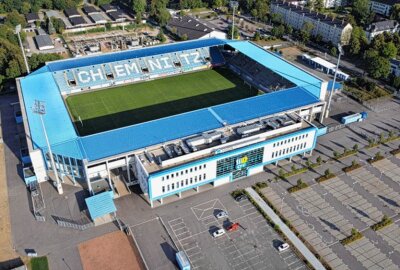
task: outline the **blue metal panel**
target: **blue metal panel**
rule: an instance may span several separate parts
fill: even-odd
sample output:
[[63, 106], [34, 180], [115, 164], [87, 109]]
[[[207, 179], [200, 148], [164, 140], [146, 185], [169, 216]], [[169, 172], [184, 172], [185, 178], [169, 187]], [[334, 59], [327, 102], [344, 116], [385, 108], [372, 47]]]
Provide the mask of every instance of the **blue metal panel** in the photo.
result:
[[273, 53], [269, 52], [254, 44], [249, 42], [243, 42], [227, 41], [228, 44], [237, 50], [270, 69], [274, 72], [278, 74], [297, 85], [297, 86], [301, 86], [315, 96], [319, 98], [322, 80], [303, 70], [297, 67], [284, 59]]
[[115, 204], [114, 204], [112, 191], [108, 191], [90, 197], [85, 199], [90, 215], [93, 220], [99, 217], [101, 217], [107, 214], [113, 213], [117, 211]]
[[206, 109], [195, 111], [174, 116], [160, 119], [118, 129], [92, 135], [88, 136], [82, 138], [82, 143], [86, 151], [87, 157], [90, 161], [114, 155], [123, 153], [148, 146], [191, 135], [204, 131], [223, 127], [216, 118]]
[[56, 71], [75, 68], [94, 65], [111, 62], [119, 61], [134, 58], [150, 56], [159, 54], [163, 54], [171, 52], [180, 51], [205, 47], [221, 45], [225, 44], [224, 40], [213, 38], [210, 39], [205, 39], [183, 42], [169, 44], [158, 46], [151, 47], [143, 49], [129, 50], [115, 53], [103, 54], [99, 56], [91, 56], [74, 59], [64, 60], [60, 61], [52, 62], [48, 64], [50, 71]]
[[231, 124], [237, 123], [248, 120], [273, 114], [318, 102], [320, 100], [312, 95], [310, 93], [299, 87], [289, 89], [262, 95], [229, 103], [212, 107], [212, 108], [218, 115], [221, 119]]

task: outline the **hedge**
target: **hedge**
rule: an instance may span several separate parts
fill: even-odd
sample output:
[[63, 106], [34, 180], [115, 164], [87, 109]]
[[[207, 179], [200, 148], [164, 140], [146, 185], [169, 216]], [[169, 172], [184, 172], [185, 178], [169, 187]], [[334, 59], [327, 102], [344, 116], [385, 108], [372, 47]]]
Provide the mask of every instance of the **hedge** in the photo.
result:
[[388, 218], [389, 217], [384, 216], [381, 221], [377, 223], [370, 226], [371, 229], [375, 231], [377, 231], [393, 223], [392, 219]]
[[362, 238], [363, 236], [359, 231], [355, 230], [354, 231], [351, 235], [339, 241], [342, 245], [346, 245], [351, 243]]
[[396, 155], [400, 153], [400, 148], [396, 149], [395, 149], [389, 152], [393, 155]]
[[332, 173], [330, 173], [330, 174], [326, 176], [326, 175], [321, 176], [317, 178], [316, 179], [317, 182], [320, 183], [326, 181], [335, 177], [336, 175]]
[[303, 182], [300, 184], [298, 184], [287, 189], [289, 193], [293, 193], [300, 190], [308, 187], [309, 186], [305, 183]]
[[360, 164], [356, 163], [356, 164], [353, 165], [353, 164], [349, 166], [342, 169], [343, 171], [347, 173], [354, 170], [359, 168], [362, 167]]

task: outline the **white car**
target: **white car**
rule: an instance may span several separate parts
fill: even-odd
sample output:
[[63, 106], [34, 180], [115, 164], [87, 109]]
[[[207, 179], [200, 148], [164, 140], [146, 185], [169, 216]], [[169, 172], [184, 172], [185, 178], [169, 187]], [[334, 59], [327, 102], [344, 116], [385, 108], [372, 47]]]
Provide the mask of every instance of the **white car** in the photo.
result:
[[228, 216], [228, 214], [224, 211], [222, 210], [216, 214], [216, 216], [218, 219], [227, 218]]
[[225, 234], [225, 230], [223, 229], [219, 229], [211, 234], [214, 236], [212, 237], [217, 238]]
[[284, 243], [282, 244], [278, 247], [278, 251], [281, 252], [285, 251], [286, 250], [290, 248], [288, 247], [290, 247], [288, 243]]

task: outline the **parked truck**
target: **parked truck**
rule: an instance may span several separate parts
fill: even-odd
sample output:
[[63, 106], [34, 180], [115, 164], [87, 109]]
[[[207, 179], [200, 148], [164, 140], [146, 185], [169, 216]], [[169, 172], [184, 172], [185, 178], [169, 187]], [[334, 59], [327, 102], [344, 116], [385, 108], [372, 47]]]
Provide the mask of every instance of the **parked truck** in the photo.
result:
[[346, 125], [352, 123], [356, 122], [360, 122], [366, 119], [367, 119], [368, 115], [367, 112], [360, 112], [362, 113], [349, 114], [351, 115], [343, 116], [341, 119], [341, 123]]

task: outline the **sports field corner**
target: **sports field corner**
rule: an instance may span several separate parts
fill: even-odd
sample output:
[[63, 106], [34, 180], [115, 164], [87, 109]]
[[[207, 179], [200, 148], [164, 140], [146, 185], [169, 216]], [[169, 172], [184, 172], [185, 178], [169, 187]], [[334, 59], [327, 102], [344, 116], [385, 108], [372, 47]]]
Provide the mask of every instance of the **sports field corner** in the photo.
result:
[[229, 70], [219, 68], [204, 71], [200, 71], [187, 74], [117, 87], [68, 96], [66, 100], [71, 116], [80, 135], [86, 135], [161, 118], [229, 102], [257, 95], [257, 89], [250, 87]]
[[101, 269], [124, 270], [144, 270], [145, 268], [138, 251], [132, 240], [123, 231], [117, 231], [115, 232], [109, 233], [87, 241], [82, 243], [78, 247], [82, 265], [84, 270], [97, 270]]

